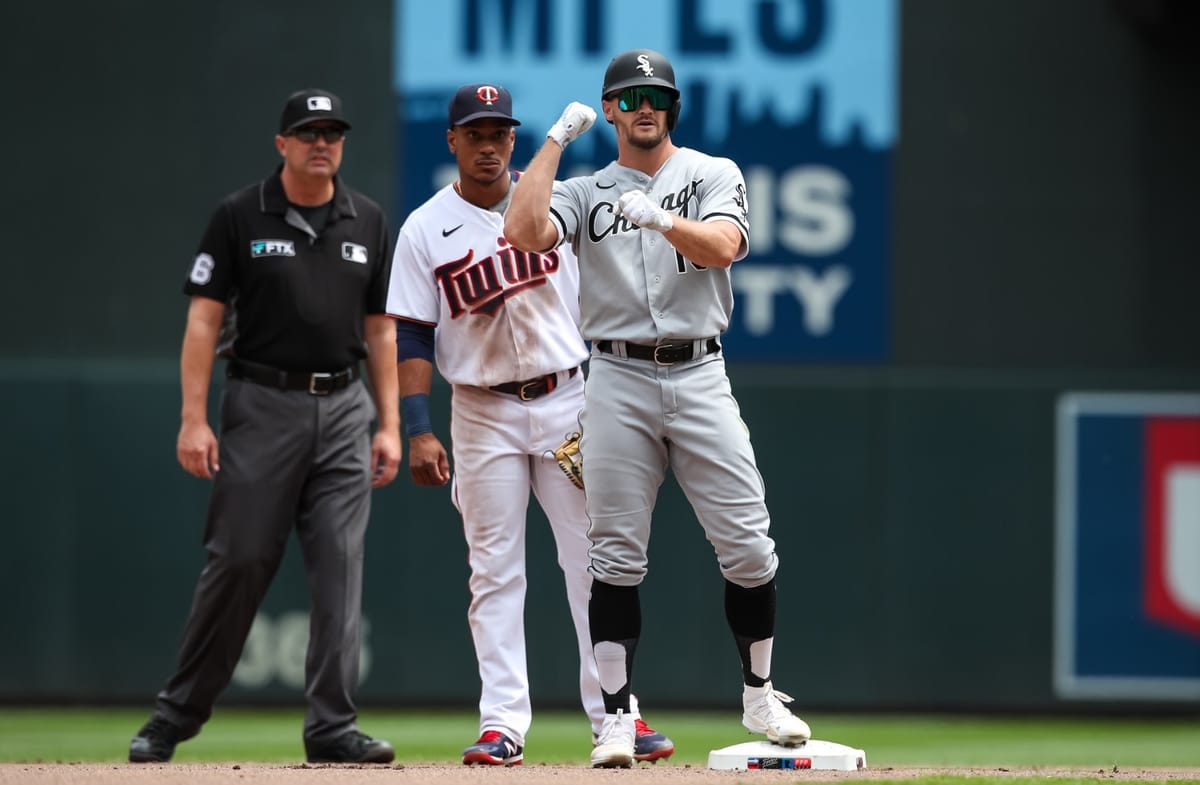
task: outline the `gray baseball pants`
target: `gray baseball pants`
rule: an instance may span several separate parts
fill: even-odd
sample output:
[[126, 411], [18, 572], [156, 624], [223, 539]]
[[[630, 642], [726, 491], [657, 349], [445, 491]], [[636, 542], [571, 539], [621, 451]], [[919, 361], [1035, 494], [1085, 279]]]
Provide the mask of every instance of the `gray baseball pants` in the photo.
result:
[[310, 638], [307, 653], [305, 738], [322, 742], [356, 728], [354, 696], [359, 670], [361, 591], [364, 542], [370, 507], [370, 428], [376, 409], [361, 381], [323, 397], [227, 378], [222, 393], [218, 473], [213, 483], [204, 542], [208, 557], [197, 584], [180, 651], [177, 671], [157, 697], [157, 712], [190, 735], [195, 733], [211, 714], [214, 702], [230, 681], [261, 602], [283, 558], [290, 532], [298, 534], [311, 597]]

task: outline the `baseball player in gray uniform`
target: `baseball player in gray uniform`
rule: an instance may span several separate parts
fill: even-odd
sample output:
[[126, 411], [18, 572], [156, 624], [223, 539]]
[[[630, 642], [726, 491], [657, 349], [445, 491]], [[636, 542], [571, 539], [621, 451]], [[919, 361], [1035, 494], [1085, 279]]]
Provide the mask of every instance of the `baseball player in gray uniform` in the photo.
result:
[[744, 177], [735, 162], [674, 145], [670, 136], [678, 118], [681, 100], [670, 62], [659, 52], [641, 49], [618, 54], [607, 67], [601, 94], [603, 115], [616, 131], [618, 159], [592, 175], [554, 182], [564, 147], [593, 124], [596, 111], [580, 102], [569, 103], [515, 189], [504, 223], [506, 240], [518, 248], [542, 253], [568, 242], [579, 259], [581, 332], [592, 346], [581, 425], [586, 508], [590, 521], [592, 591], [589, 606], [590, 630], [607, 716], [590, 760], [595, 767], [629, 767], [634, 757], [635, 729], [630, 713], [630, 675], [641, 626], [638, 587], [646, 573], [652, 510], [667, 467], [673, 471], [715, 550], [725, 582], [725, 612], [742, 662], [744, 727], [777, 743], [792, 746], [810, 738], [810, 727], [784, 705], [793, 701], [770, 682], [778, 564], [753, 449], [725, 370], [720, 341], [733, 309], [730, 266], [748, 253], [748, 217]]

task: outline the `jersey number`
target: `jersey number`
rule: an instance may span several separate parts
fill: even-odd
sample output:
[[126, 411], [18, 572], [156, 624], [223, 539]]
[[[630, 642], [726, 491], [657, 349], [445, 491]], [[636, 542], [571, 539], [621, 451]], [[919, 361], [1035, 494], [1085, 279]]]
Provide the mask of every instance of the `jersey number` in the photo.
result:
[[675, 254], [678, 274], [685, 274], [689, 265], [693, 269], [700, 271], [708, 269], [689, 260], [688, 260], [676, 249]]
[[213, 257], [206, 253], [200, 253], [195, 259], [189, 278], [195, 285], [205, 285], [212, 279], [212, 271], [215, 265]]

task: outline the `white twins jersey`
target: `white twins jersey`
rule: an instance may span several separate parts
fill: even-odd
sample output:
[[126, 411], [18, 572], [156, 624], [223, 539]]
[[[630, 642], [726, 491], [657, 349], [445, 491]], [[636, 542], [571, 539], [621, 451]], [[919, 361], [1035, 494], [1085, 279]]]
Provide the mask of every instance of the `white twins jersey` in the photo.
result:
[[401, 227], [395, 250], [387, 299], [388, 314], [435, 327], [435, 357], [439, 372], [450, 383], [485, 387], [515, 381], [522, 381], [577, 366], [587, 357], [587, 349], [579, 334], [578, 265], [569, 249], [561, 248], [541, 254], [523, 252], [508, 245], [503, 236], [503, 215], [468, 203], [450, 186], [446, 186], [412, 212]]
[[659, 231], [641, 229], [615, 214], [615, 203], [622, 193], [639, 188], [669, 212], [699, 221], [726, 220], [739, 227], [743, 242], [735, 259], [742, 259], [748, 252], [748, 209], [743, 175], [733, 160], [713, 157], [688, 148], [679, 148], [653, 177], [614, 162], [590, 176], [572, 178], [555, 185], [551, 201], [551, 216], [558, 226], [560, 242], [567, 240], [579, 258], [582, 335], [589, 340], [624, 340], [649, 345], [671, 339], [699, 339], [719, 335], [728, 328], [734, 302], [729, 269], [699, 267], [682, 257]]

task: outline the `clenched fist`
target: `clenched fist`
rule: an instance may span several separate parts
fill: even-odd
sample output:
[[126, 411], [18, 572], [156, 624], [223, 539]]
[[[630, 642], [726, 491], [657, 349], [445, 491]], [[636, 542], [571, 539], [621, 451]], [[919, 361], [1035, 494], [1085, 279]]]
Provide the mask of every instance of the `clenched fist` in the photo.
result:
[[672, 214], [653, 203], [648, 195], [640, 190], [633, 190], [622, 194], [618, 200], [616, 210], [617, 214], [623, 216], [638, 227], [651, 229], [661, 232], [665, 232], [673, 229], [673, 221]]
[[596, 112], [592, 107], [578, 102], [572, 102], [564, 110], [561, 116], [549, 130], [546, 135], [564, 148], [572, 141], [589, 129], [596, 119]]

